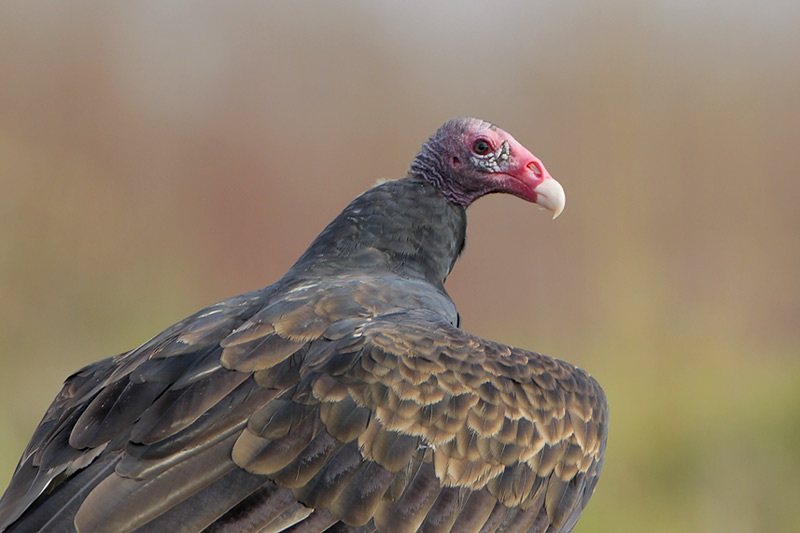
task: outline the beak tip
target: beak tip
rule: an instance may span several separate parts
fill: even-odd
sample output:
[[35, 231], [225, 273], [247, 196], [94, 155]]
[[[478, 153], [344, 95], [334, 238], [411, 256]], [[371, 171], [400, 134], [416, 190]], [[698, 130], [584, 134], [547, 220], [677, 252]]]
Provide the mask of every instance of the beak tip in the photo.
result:
[[555, 179], [548, 177], [541, 182], [534, 190], [537, 195], [536, 203], [545, 208], [552, 211], [553, 215], [552, 219], [556, 219], [563, 211], [565, 206], [565, 193], [563, 188]]

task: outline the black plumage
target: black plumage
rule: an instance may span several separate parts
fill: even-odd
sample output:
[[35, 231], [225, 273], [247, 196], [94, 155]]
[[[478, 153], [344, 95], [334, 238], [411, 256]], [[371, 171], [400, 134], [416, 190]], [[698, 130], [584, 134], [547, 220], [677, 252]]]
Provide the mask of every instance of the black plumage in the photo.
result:
[[89, 365], [68, 378], [32, 438], [0, 503], [0, 531], [145, 531], [570, 531], [592, 494], [602, 466], [607, 430], [607, 404], [600, 386], [584, 371], [552, 358], [473, 337], [458, 328], [458, 311], [442, 285], [464, 246], [467, 205], [484, 194], [505, 191], [560, 213], [564, 193], [538, 160], [501, 129], [468, 117], [447, 122], [423, 147], [405, 178], [380, 184], [357, 198], [322, 232], [284, 277], [271, 286], [217, 303], [181, 321], [134, 350]]

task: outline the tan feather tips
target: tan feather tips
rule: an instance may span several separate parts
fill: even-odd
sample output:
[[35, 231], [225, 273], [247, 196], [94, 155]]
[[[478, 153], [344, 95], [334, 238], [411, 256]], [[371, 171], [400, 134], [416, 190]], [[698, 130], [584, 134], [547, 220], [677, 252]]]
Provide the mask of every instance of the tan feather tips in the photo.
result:
[[[602, 460], [607, 414], [605, 399], [596, 382], [582, 371], [568, 364], [533, 353], [507, 347], [472, 337], [447, 324], [439, 325], [434, 336], [429, 325], [417, 325], [406, 316], [404, 323], [381, 324], [377, 321], [364, 327], [364, 335], [374, 347], [363, 355], [360, 368], [368, 372], [366, 381], [377, 378], [378, 383], [369, 386], [363, 401], [374, 408], [377, 420], [387, 429], [421, 437], [424, 444], [433, 445], [435, 473], [445, 486], [465, 486], [477, 491], [492, 480], [504, 479], [505, 471], [522, 464], [535, 477], [555, 476], [567, 482], [581, 473], [595, 475]], [[505, 505], [520, 503], [519, 488], [497, 494]]]
[[251, 372], [270, 368], [284, 360], [301, 348], [306, 343], [302, 341], [294, 341], [275, 334], [272, 334], [239, 344], [225, 344], [221, 357], [221, 363], [227, 368], [244, 372]]
[[376, 311], [362, 305], [358, 300], [366, 300], [374, 305], [386, 306], [385, 302], [368, 293], [377, 289], [367, 284], [358, 284], [355, 279], [348, 282], [331, 282], [322, 287], [317, 284], [307, 284], [292, 289], [280, 300], [262, 309], [220, 342], [223, 351], [220, 362], [227, 368], [248, 372], [266, 370], [285, 359], [308, 343], [324, 336], [328, 339], [339, 339], [351, 333], [366, 318]]
[[319, 423], [313, 407], [285, 400], [274, 400], [252, 415], [247, 425], [247, 429], [239, 438], [234, 446], [232, 455], [234, 462], [253, 473], [268, 474], [283, 468], [299, 454], [312, 440], [318, 431]]
[[444, 494], [488, 493], [480, 514], [500, 512], [501, 520], [532, 522], [542, 511], [551, 523], [568, 524], [588, 499], [602, 463], [607, 415], [604, 397], [590, 377], [567, 364], [470, 337], [451, 326], [431, 327], [429, 321], [415, 325], [413, 314], [388, 324], [382, 319], [362, 321], [353, 334], [311, 342], [302, 358], [302, 381], [282, 399], [274, 401], [255, 414], [234, 447], [233, 460], [251, 472], [265, 474], [293, 492], [305, 505], [328, 509], [337, 518], [357, 526], [373, 518], [378, 526], [400, 523], [396, 513], [410, 503], [407, 496], [417, 489], [426, 506], [402, 522], [415, 531], [431, 511], [442, 524], [454, 524], [466, 517], [465, 511], [449, 511]]

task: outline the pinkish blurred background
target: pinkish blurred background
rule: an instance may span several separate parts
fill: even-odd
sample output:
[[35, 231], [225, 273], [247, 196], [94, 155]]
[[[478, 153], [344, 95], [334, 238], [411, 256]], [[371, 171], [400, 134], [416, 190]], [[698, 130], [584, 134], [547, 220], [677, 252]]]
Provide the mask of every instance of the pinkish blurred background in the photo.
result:
[[567, 191], [567, 209], [557, 221], [513, 197], [488, 197], [471, 208], [468, 248], [447, 285], [470, 332], [574, 361], [600, 379], [611, 401], [611, 433], [604, 475], [576, 532], [789, 531], [800, 520], [800, 187], [800, 3], [784, 2], [654, 0], [511, 2], [58, 2], [16, 0], [0, 3], [0, 488], [4, 487], [29, 437], [65, 377], [84, 364], [135, 347], [165, 327], [206, 305], [276, 281], [329, 219], [379, 178], [401, 177], [422, 142], [448, 118], [469, 113], [498, 123], [539, 156]]

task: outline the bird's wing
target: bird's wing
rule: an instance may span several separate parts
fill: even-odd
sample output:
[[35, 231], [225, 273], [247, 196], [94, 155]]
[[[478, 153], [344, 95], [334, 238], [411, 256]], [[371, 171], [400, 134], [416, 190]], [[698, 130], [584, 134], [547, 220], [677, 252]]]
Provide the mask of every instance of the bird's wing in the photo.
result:
[[590, 498], [601, 469], [606, 443], [608, 411], [605, 396], [595, 380], [571, 364], [470, 336], [430, 311], [408, 311], [380, 316], [361, 325], [352, 335], [309, 351], [303, 362], [299, 385], [252, 417], [233, 449], [233, 459], [250, 472], [265, 474], [293, 490], [298, 499], [321, 513], [354, 525], [370, 523], [386, 531], [570, 531]]
[[601, 466], [607, 428], [607, 409], [602, 391], [587, 374], [563, 362], [471, 337], [431, 311], [375, 313], [386, 306], [368, 294], [332, 290], [317, 299], [285, 298], [254, 313], [252, 304], [226, 305], [191, 317], [135, 351], [94, 364], [72, 376], [42, 422], [19, 465], [0, 510], [6, 525], [22, 515], [9, 531], [64, 527], [60, 520], [74, 521], [80, 531], [227, 531], [280, 531], [293, 525], [295, 530], [318, 531], [339, 523], [393, 531], [437, 530], [441, 531], [520, 530], [569, 531], [591, 495]]
[[123, 457], [135, 457], [128, 453], [139, 448], [130, 441], [134, 432], [152, 438], [157, 434], [174, 436], [193, 424], [200, 433], [195, 438], [214, 439], [213, 432], [231, 431], [229, 422], [221, 420], [247, 395], [247, 375], [223, 368], [219, 361], [219, 342], [263, 306], [263, 294], [250, 293], [221, 302], [183, 320], [134, 350], [93, 363], [70, 376], [48, 409], [21, 458], [9, 485], [0, 502], [0, 531], [12, 525], [9, 530], [37, 531], [61, 524], [70, 521], [88, 493], [99, 483], [120, 467]]

